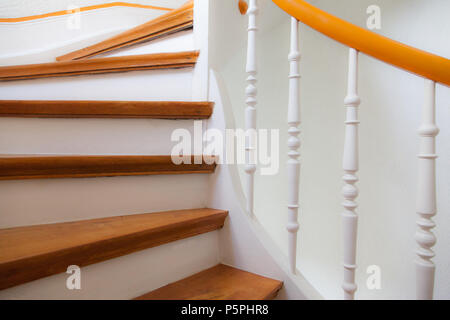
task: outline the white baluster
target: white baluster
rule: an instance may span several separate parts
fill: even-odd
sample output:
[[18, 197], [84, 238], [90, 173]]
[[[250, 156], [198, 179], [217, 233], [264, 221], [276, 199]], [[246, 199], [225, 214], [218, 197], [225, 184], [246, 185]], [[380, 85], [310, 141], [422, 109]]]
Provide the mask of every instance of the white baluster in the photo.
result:
[[291, 273], [295, 273], [296, 268], [297, 240], [297, 234], [299, 227], [298, 221], [299, 195], [300, 163], [299, 160], [300, 155], [299, 151], [300, 145], [300, 141], [299, 137], [300, 131], [298, 127], [300, 124], [300, 100], [299, 98], [300, 84], [299, 63], [300, 59], [298, 35], [298, 31], [299, 23], [295, 18], [291, 18], [291, 46], [288, 58], [290, 63], [289, 86], [288, 124], [288, 132], [289, 136], [288, 141], [288, 160], [287, 164], [288, 184], [288, 221], [287, 225], [288, 235], [288, 256]]
[[343, 232], [343, 253], [344, 279], [342, 287], [344, 291], [345, 300], [354, 299], [354, 294], [357, 288], [355, 281], [356, 257], [357, 227], [357, 222], [358, 218], [356, 212], [357, 204], [355, 200], [358, 195], [358, 190], [355, 185], [358, 179], [356, 174], [359, 168], [358, 141], [358, 108], [360, 104], [360, 99], [358, 95], [358, 52], [354, 49], [350, 49], [349, 54], [348, 87], [347, 95], [344, 102], [346, 107], [345, 138], [343, 161], [343, 167], [344, 173], [343, 177], [344, 185], [342, 192], [344, 199], [343, 205], [344, 209], [342, 214]]
[[418, 256], [416, 260], [416, 295], [418, 299], [433, 299], [435, 265], [431, 260], [435, 255], [432, 249], [436, 242], [435, 236], [430, 230], [436, 226], [432, 219], [436, 212], [436, 193], [435, 160], [437, 157], [435, 147], [435, 138], [439, 132], [435, 122], [435, 82], [430, 80], [425, 80], [425, 92], [423, 109], [422, 114], [422, 123], [418, 131], [420, 136], [420, 152], [418, 156], [418, 181], [417, 202], [416, 207], [419, 218], [417, 221], [418, 229], [416, 233], [415, 238], [419, 246], [416, 252]]
[[256, 145], [257, 141], [256, 130], [256, 114], [257, 94], [256, 81], [257, 83], [256, 44], [256, 36], [257, 30], [256, 21], [256, 17], [258, 10], [256, 0], [250, 0], [247, 13], [249, 18], [248, 31], [248, 37], [247, 60], [246, 71], [248, 75], [247, 80], [248, 84], [246, 88], [246, 103], [245, 120], [247, 136], [246, 139], [246, 161], [245, 172], [247, 173], [246, 184], [247, 209], [250, 214], [253, 214], [254, 200], [254, 174], [256, 170]]

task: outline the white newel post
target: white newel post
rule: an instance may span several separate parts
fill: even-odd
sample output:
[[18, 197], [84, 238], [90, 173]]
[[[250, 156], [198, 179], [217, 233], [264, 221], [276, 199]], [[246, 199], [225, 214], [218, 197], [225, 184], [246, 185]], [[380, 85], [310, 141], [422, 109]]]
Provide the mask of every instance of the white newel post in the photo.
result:
[[425, 80], [425, 88], [424, 103], [422, 111], [422, 122], [418, 132], [420, 136], [420, 149], [418, 157], [418, 184], [416, 209], [419, 216], [417, 222], [418, 229], [415, 235], [415, 238], [419, 246], [416, 251], [417, 255], [416, 264], [416, 293], [417, 299], [433, 299], [435, 265], [432, 260], [435, 254], [432, 249], [436, 242], [436, 237], [430, 230], [436, 226], [432, 219], [436, 212], [436, 186], [435, 163], [437, 156], [435, 148], [435, 138], [439, 132], [435, 122], [435, 82], [431, 80]]
[[353, 299], [357, 286], [355, 282], [356, 256], [357, 232], [357, 222], [358, 218], [356, 212], [357, 204], [355, 200], [358, 195], [358, 190], [354, 184], [358, 181], [357, 172], [359, 168], [358, 133], [358, 128], [359, 124], [358, 117], [358, 108], [360, 104], [360, 99], [358, 95], [358, 51], [354, 49], [349, 50], [348, 91], [344, 102], [346, 107], [345, 135], [345, 139], [343, 161], [343, 167], [344, 173], [343, 177], [344, 185], [342, 192], [344, 199], [343, 204], [344, 210], [342, 214], [343, 240], [343, 256], [344, 278], [342, 287], [344, 291], [344, 299], [348, 300]]
[[246, 88], [246, 99], [245, 122], [247, 135], [246, 140], [246, 162], [245, 171], [247, 175], [246, 180], [247, 209], [250, 214], [253, 214], [254, 200], [254, 176], [256, 169], [256, 146], [257, 142], [256, 129], [256, 114], [257, 94], [256, 81], [257, 83], [256, 44], [256, 32], [257, 34], [256, 18], [258, 9], [256, 0], [250, 0], [247, 13], [249, 18], [248, 29], [248, 39], [247, 58], [246, 71], [248, 75], [247, 80], [248, 84]]
[[290, 52], [288, 58], [290, 63], [289, 84], [288, 124], [288, 160], [287, 164], [288, 184], [288, 221], [287, 225], [288, 237], [288, 256], [291, 273], [295, 273], [296, 267], [297, 243], [297, 234], [299, 227], [298, 221], [299, 197], [300, 161], [299, 163], [300, 152], [299, 154], [300, 142], [299, 136], [300, 132], [299, 128], [300, 122], [300, 83], [299, 64], [300, 60], [299, 43], [299, 23], [295, 18], [291, 18], [291, 43]]

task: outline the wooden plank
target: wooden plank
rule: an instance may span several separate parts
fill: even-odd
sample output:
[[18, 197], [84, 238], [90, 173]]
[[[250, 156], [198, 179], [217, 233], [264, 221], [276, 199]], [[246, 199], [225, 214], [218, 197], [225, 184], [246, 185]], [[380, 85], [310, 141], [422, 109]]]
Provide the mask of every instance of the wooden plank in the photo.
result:
[[210, 156], [204, 157], [202, 164], [194, 164], [194, 156], [191, 157], [191, 164], [181, 164], [177, 165], [172, 162], [171, 156], [153, 156], [131, 155], [118, 156], [114, 155], [96, 156], [43, 156], [39, 155], [33, 156], [13, 156], [0, 156], [0, 180], [34, 179], [65, 178], [101, 177], [118, 176], [177, 174], [212, 173], [216, 169], [215, 158]]
[[193, 27], [193, 1], [190, 1], [181, 7], [157, 18], [120, 34], [88, 47], [60, 56], [55, 59], [58, 61], [66, 61], [84, 59], [132, 45], [152, 40], [172, 34], [177, 32], [188, 29]]
[[173, 283], [136, 298], [136, 300], [267, 300], [275, 298], [283, 283], [281, 281], [275, 280], [244, 271], [225, 265], [220, 264], [216, 266], [179, 281]]
[[130, 71], [160, 69], [177, 68], [193, 67], [198, 59], [199, 51], [188, 51], [186, 52], [162, 53], [114, 57], [72, 61], [57, 62], [37, 64], [0, 67], [0, 81], [5, 81], [31, 79], [46, 77], [57, 77], [106, 73], [125, 72]]
[[166, 119], [208, 119], [212, 113], [214, 103], [208, 102], [157, 101], [83, 101], [29, 100], [0, 100], [0, 117], [26, 117], [49, 118], [143, 118]]
[[170, 242], [208, 232], [221, 228], [227, 215], [227, 211], [211, 209], [192, 209], [184, 210], [141, 214], [63, 223], [0, 229], [0, 290], [51, 275], [65, 272], [69, 265], [85, 266]]

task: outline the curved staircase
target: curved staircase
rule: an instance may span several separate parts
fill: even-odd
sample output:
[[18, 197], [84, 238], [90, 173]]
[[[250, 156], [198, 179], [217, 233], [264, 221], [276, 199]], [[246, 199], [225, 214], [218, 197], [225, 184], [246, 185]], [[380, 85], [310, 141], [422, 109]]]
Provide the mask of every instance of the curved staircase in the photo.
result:
[[[297, 269], [300, 202], [301, 123], [300, 110], [300, 59], [299, 24], [303, 23], [348, 48], [347, 94], [344, 100], [345, 109], [342, 190], [342, 291], [344, 299], [353, 300], [357, 292], [358, 203], [359, 141], [359, 56], [365, 54], [424, 79], [424, 100], [419, 131], [420, 146], [417, 169], [417, 225], [414, 239], [417, 245], [415, 264], [416, 298], [433, 299], [436, 267], [433, 248], [436, 242], [433, 217], [437, 214], [436, 140], [439, 130], [436, 121], [436, 85], [450, 86], [450, 60], [387, 38], [338, 18], [302, 0], [272, 0], [290, 18], [289, 85], [287, 133], [286, 229], [285, 250], [280, 249], [271, 236], [281, 234], [278, 230], [270, 235], [254, 214], [257, 164], [250, 162], [257, 152], [259, 139], [254, 134], [245, 139], [245, 161], [242, 187], [238, 168], [220, 164], [218, 156], [206, 155], [203, 128], [210, 128], [224, 132], [232, 122], [231, 101], [219, 72], [234, 64], [221, 61], [229, 58], [229, 41], [241, 41], [232, 33], [226, 34], [219, 28], [238, 21], [239, 13], [248, 15], [245, 127], [256, 132], [258, 97], [257, 35], [260, 7], [257, 0], [233, 2], [233, 16], [230, 1], [193, 0], [146, 23], [93, 44], [80, 46], [74, 52], [72, 43], [38, 52], [39, 62], [55, 52], [51, 62], [0, 67], [0, 205], [0, 299], [74, 299], [199, 300], [233, 299], [246, 300], [323, 298]], [[183, 135], [193, 137], [191, 157], [183, 153], [184, 163], [176, 165], [172, 157], [173, 146]], [[81, 288], [70, 288], [68, 275], [74, 267], [81, 267]], [[26, 52], [16, 57], [4, 56], [4, 62], [29, 60], [34, 53]], [[311, 265], [322, 279], [324, 271], [314, 258]], [[236, 74], [231, 68], [225, 72], [235, 81]], [[314, 233], [314, 244], [322, 244]], [[329, 277], [319, 280], [328, 285]], [[61, 54], [65, 46], [73, 48]]]
[[[199, 54], [197, 44], [183, 51], [126, 55], [129, 46], [145, 42], [140, 51], [153, 44], [148, 41], [171, 36], [176, 42], [177, 33], [183, 31], [183, 36], [193, 38], [194, 10], [192, 0], [183, 6], [145, 24], [97, 44], [59, 57], [57, 62], [0, 67], [0, 93], [4, 100], [0, 100], [0, 113], [4, 130], [14, 137], [15, 141], [1, 143], [0, 169], [2, 213], [0, 224], [0, 297], [6, 299], [161, 299], [273, 299], [282, 286], [281, 282], [220, 264], [218, 229], [223, 228], [228, 211], [205, 208], [210, 180], [207, 176], [214, 174], [216, 163], [213, 157], [205, 157], [200, 164], [192, 160], [191, 164], [174, 164], [170, 155], [170, 132], [179, 128], [192, 132], [192, 120], [207, 120], [213, 115], [213, 103], [195, 96], [194, 88], [207, 89], [195, 84]], [[82, 290], [70, 290], [66, 288], [67, 269], [74, 265], [81, 268]], [[153, 79], [153, 100], [146, 92], [145, 79]], [[104, 56], [119, 48], [126, 53], [119, 56]], [[134, 151], [127, 154], [121, 147]], [[125, 138], [114, 140], [122, 133]], [[138, 99], [122, 100], [126, 96]], [[97, 140], [98, 133], [106, 135]], [[118, 73], [129, 72], [128, 77]], [[170, 93], [162, 100], [164, 92]]]

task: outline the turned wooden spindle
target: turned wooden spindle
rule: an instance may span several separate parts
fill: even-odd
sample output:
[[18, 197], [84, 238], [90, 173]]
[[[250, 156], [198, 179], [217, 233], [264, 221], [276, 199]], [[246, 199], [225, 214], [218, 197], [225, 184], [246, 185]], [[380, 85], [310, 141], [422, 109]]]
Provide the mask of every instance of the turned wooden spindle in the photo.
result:
[[416, 295], [417, 299], [433, 299], [435, 266], [432, 260], [435, 255], [432, 249], [436, 242], [436, 238], [431, 229], [435, 227], [432, 217], [436, 214], [436, 179], [435, 164], [437, 156], [435, 145], [435, 138], [438, 134], [439, 130], [435, 122], [435, 82], [431, 80], [425, 80], [425, 91], [424, 102], [422, 110], [422, 123], [418, 131], [420, 138], [420, 149], [418, 157], [418, 187], [416, 201], [416, 208], [418, 216], [417, 224], [418, 228], [415, 235], [415, 239], [420, 247], [416, 250], [417, 258], [415, 262], [416, 266]]
[[300, 141], [299, 137], [300, 131], [299, 127], [300, 123], [300, 82], [299, 65], [301, 56], [299, 50], [299, 23], [295, 18], [291, 18], [291, 46], [288, 58], [290, 64], [289, 83], [288, 127], [288, 160], [287, 164], [288, 184], [288, 221], [287, 225], [288, 235], [288, 259], [291, 272], [295, 274], [296, 266], [297, 244], [297, 235], [299, 228], [298, 218], [299, 202], [300, 158], [299, 150], [300, 146]]
[[349, 54], [348, 89], [347, 95], [344, 102], [346, 107], [345, 136], [343, 163], [344, 176], [343, 176], [344, 186], [342, 190], [342, 194], [344, 198], [343, 204], [344, 210], [342, 214], [343, 232], [343, 253], [344, 279], [342, 287], [344, 291], [344, 299], [348, 300], [353, 299], [357, 286], [355, 282], [356, 256], [357, 234], [357, 225], [358, 217], [356, 213], [357, 204], [355, 200], [358, 195], [358, 190], [355, 184], [358, 180], [357, 173], [359, 166], [358, 143], [358, 128], [359, 124], [358, 117], [358, 108], [360, 104], [360, 99], [358, 95], [358, 51], [354, 49], [350, 49]]
[[257, 141], [256, 128], [256, 118], [257, 90], [256, 85], [257, 81], [256, 44], [256, 34], [258, 29], [256, 24], [256, 20], [258, 9], [256, 0], [250, 0], [249, 8], [247, 13], [249, 18], [248, 29], [248, 37], [247, 60], [246, 69], [247, 75], [246, 100], [245, 120], [246, 128], [246, 166], [245, 164], [246, 181], [247, 211], [251, 214], [253, 214], [254, 202], [254, 176], [256, 169], [256, 145]]

